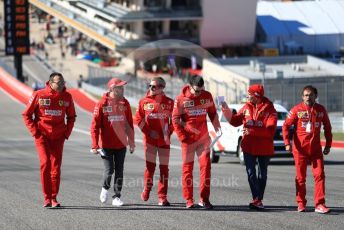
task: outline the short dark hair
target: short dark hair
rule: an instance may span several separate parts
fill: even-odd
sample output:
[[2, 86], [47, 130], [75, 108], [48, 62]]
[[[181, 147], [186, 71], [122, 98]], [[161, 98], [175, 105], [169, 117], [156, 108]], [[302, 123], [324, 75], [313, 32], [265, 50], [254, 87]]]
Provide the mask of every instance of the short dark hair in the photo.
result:
[[53, 77], [58, 76], [63, 78], [63, 75], [61, 73], [57, 72], [52, 72], [54, 73], [51, 73], [49, 77], [49, 81], [51, 81]]
[[204, 86], [204, 81], [202, 77], [202, 76], [197, 75], [193, 75], [189, 77], [189, 83], [191, 86], [195, 86], [202, 87]]
[[166, 84], [165, 80], [161, 77], [155, 77], [151, 79], [151, 82], [154, 81], [158, 82], [159, 86], [161, 86], [165, 88]]
[[306, 85], [303, 89], [301, 93], [302, 96], [305, 90], [309, 90], [309, 91], [313, 92], [316, 97], [318, 96], [318, 93], [317, 88], [313, 87], [315, 86], [310, 85]]

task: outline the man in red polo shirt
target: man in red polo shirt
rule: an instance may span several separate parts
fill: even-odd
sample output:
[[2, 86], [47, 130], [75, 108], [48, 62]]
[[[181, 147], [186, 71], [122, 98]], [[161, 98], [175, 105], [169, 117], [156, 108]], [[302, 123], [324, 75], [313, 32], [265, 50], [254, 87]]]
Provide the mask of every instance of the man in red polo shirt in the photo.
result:
[[209, 136], [207, 125], [207, 115], [208, 115], [217, 133], [221, 132], [220, 125], [217, 113], [211, 93], [204, 90], [204, 79], [200, 76], [192, 76], [189, 80], [189, 84], [185, 86], [177, 97], [175, 101], [172, 118], [173, 125], [176, 133], [181, 143], [182, 149], [182, 179], [183, 195], [186, 202], [186, 208], [194, 208], [193, 191], [193, 176], [194, 156], [196, 152], [199, 161], [200, 169], [200, 197], [199, 206], [200, 206], [206, 209], [212, 209], [213, 207], [209, 200], [210, 194], [211, 167], [210, 154], [210, 148], [211, 140]]
[[[37, 151], [39, 156], [40, 164], [40, 172], [43, 195], [44, 195], [44, 207], [59, 207], [60, 205], [56, 198], [59, 191], [63, 147], [64, 145], [64, 141], [69, 138], [73, 128], [76, 116], [73, 100], [71, 95], [66, 90], [64, 78], [61, 73], [52, 73], [50, 76], [45, 88], [34, 92], [27, 106], [22, 115], [25, 123], [27, 127], [34, 137]], [[67, 123], [65, 123], [65, 119], [67, 119]]]
[[[330, 209], [325, 206], [325, 179], [323, 154], [325, 155], [329, 154], [332, 142], [331, 124], [326, 110], [323, 106], [315, 102], [317, 95], [317, 89], [310, 85], [303, 87], [302, 96], [303, 102], [300, 103], [292, 108], [289, 113], [283, 126], [283, 136], [287, 151], [291, 151], [291, 145], [289, 137], [289, 130], [292, 125], [294, 125], [295, 134], [293, 136], [293, 150], [292, 150], [295, 162], [296, 176], [295, 180], [296, 186], [296, 200], [298, 204], [298, 212], [306, 212], [306, 174], [308, 162], [311, 162], [312, 170], [315, 184], [314, 193], [315, 212], [324, 214], [330, 212]], [[324, 125], [324, 133], [326, 140], [325, 149], [322, 151], [320, 140], [320, 132], [322, 124]]]
[[163, 91], [166, 84], [164, 79], [160, 77], [156, 77], [151, 80], [148, 91], [145, 97], [140, 100], [136, 115], [137, 123], [144, 135], [144, 146], [146, 166], [144, 173], [144, 189], [141, 195], [141, 199], [146, 202], [149, 198], [149, 194], [153, 185], [153, 178], [156, 165], [156, 157], [159, 156], [160, 179], [158, 186], [158, 193], [159, 205], [164, 206], [170, 206], [167, 196], [168, 184], [169, 168], [168, 168], [170, 152], [170, 137], [173, 131], [172, 121], [173, 100], [165, 95]]

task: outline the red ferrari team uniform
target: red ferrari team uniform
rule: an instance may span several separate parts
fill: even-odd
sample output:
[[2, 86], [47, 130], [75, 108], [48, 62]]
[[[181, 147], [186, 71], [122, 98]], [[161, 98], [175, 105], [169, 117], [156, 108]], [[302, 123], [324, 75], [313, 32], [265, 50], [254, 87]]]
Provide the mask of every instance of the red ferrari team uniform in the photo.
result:
[[[61, 92], [53, 91], [47, 81], [45, 89], [35, 91], [30, 99], [28, 104], [22, 115], [25, 123], [31, 133], [35, 137], [35, 142], [39, 157], [40, 163], [40, 172], [42, 187], [44, 198], [46, 200], [56, 199], [59, 190], [60, 180], [60, 172], [63, 148], [65, 139], [68, 139], [72, 131], [74, 124], [76, 115], [72, 96], [65, 89]], [[66, 118], [67, 124], [65, 121]]]
[[277, 113], [272, 103], [267, 98], [263, 97], [261, 103], [255, 106], [251, 103], [247, 103], [242, 107], [238, 113], [234, 115], [230, 118], [228, 110], [223, 110], [224, 115], [230, 122], [230, 124], [236, 127], [242, 125], [248, 131], [243, 136], [241, 143], [242, 151], [245, 153], [255, 156], [271, 156], [274, 154], [274, 150], [273, 137], [276, 129], [277, 121]]
[[131, 108], [129, 102], [124, 98], [118, 99], [109, 97], [109, 93], [105, 93], [102, 98], [95, 107], [91, 127], [92, 149], [104, 148], [107, 149], [120, 149], [125, 148], [128, 144], [131, 146], [135, 146], [133, 123]]
[[294, 124], [293, 147], [293, 154], [295, 162], [296, 174], [295, 182], [296, 184], [296, 200], [298, 203], [306, 205], [307, 202], [306, 197], [306, 174], [308, 162], [311, 162], [315, 185], [314, 194], [315, 207], [320, 204], [325, 204], [325, 184], [324, 163], [320, 139], [320, 132], [323, 123], [325, 133], [326, 143], [326, 147], [331, 147], [332, 141], [332, 137], [331, 126], [329, 118], [325, 108], [321, 105], [316, 103], [312, 106], [309, 106], [302, 102], [291, 109], [283, 126], [283, 136], [285, 145], [290, 145], [289, 132], [290, 127]]
[[[144, 135], [144, 146], [146, 166], [144, 173], [144, 188], [146, 193], [150, 191], [153, 185], [153, 178], [156, 165], [156, 157], [159, 156], [160, 179], [158, 186], [158, 196], [159, 200], [166, 200], [168, 187], [169, 168], [168, 168], [170, 152], [170, 137], [173, 131], [172, 118], [173, 100], [165, 95], [164, 93], [157, 95], [150, 95], [147, 93], [146, 97], [140, 100], [136, 115], [136, 120], [139, 127]], [[154, 131], [155, 136], [150, 135]]]
[[207, 124], [207, 115], [208, 115], [216, 131], [220, 129], [220, 125], [211, 93], [203, 90], [199, 96], [192, 95], [190, 91], [190, 86], [185, 86], [182, 90], [181, 94], [177, 96], [174, 106], [172, 118], [174, 129], [182, 145], [182, 159], [183, 163], [182, 170], [182, 179], [183, 195], [186, 201], [193, 201], [193, 176], [194, 156], [196, 151], [199, 160], [200, 170], [200, 200], [203, 202], [209, 202], [210, 190], [211, 169], [210, 154], [209, 146], [211, 142], [208, 131]]

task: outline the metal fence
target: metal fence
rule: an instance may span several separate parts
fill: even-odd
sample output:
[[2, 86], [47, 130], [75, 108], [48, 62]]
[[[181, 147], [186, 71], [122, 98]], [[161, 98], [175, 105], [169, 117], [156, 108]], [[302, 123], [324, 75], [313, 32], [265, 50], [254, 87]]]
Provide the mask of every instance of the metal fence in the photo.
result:
[[[339, 76], [337, 77], [325, 77], [303, 78], [274, 79], [269, 79], [265, 81], [265, 88], [266, 96], [272, 100], [283, 104], [286, 108], [290, 109], [294, 105], [301, 101], [301, 92], [304, 86], [308, 85], [312, 85], [317, 88], [318, 92], [318, 102], [326, 107], [329, 112], [344, 112], [344, 76]], [[252, 83], [260, 83], [260, 81], [255, 82], [253, 80]]]

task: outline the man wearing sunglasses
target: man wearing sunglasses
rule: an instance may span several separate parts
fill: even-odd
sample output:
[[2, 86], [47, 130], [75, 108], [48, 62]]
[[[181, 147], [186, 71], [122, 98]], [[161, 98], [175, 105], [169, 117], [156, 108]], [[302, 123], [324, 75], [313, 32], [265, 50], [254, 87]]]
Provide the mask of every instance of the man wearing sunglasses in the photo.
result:
[[[64, 78], [61, 73], [52, 73], [50, 76], [45, 88], [34, 92], [27, 106], [22, 115], [25, 123], [27, 127], [35, 139], [36, 148], [39, 156], [40, 164], [40, 173], [42, 188], [44, 199], [44, 207], [59, 207], [60, 205], [56, 198], [59, 191], [60, 179], [60, 171], [62, 160], [62, 153], [65, 139], [68, 139], [72, 131], [74, 124], [76, 115], [72, 96], [66, 90]], [[64, 122], [66, 118], [67, 123]]]
[[209, 200], [210, 192], [211, 169], [210, 152], [210, 148], [209, 148], [211, 141], [208, 131], [207, 124], [207, 115], [208, 115], [217, 133], [221, 132], [220, 124], [212, 96], [210, 92], [204, 90], [204, 79], [200, 76], [192, 76], [189, 80], [189, 84], [185, 86], [177, 97], [174, 106], [172, 120], [175, 131], [181, 143], [182, 149], [182, 179], [183, 195], [186, 202], [186, 208], [194, 208], [193, 191], [193, 176], [194, 156], [196, 152], [199, 161], [200, 169], [200, 197], [199, 206], [206, 209], [212, 209], [213, 207]]
[[159, 157], [160, 178], [158, 186], [158, 197], [159, 201], [158, 205], [165, 206], [170, 206], [167, 196], [168, 185], [169, 167], [168, 169], [170, 150], [170, 137], [173, 131], [173, 128], [171, 120], [173, 107], [173, 100], [165, 95], [163, 91], [166, 84], [164, 79], [160, 77], [156, 77], [151, 80], [148, 91], [145, 97], [140, 100], [136, 113], [137, 123], [144, 135], [144, 148], [146, 165], [144, 173], [144, 188], [140, 198], [144, 201], [147, 201], [153, 184], [153, 178], [156, 165], [156, 157]]

